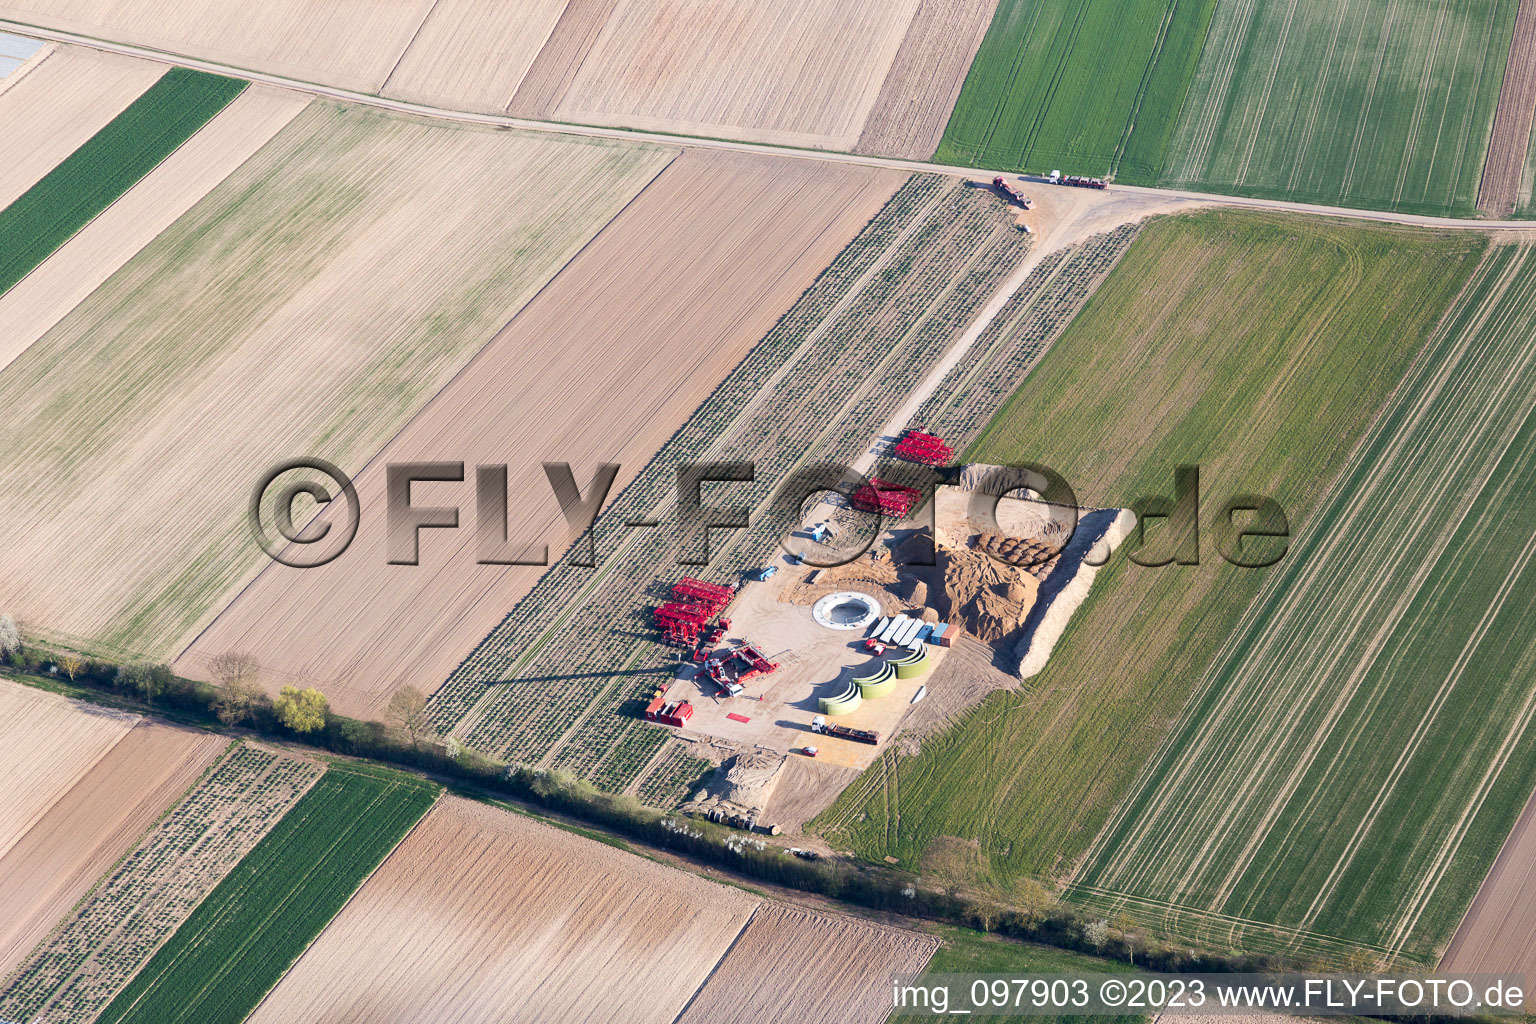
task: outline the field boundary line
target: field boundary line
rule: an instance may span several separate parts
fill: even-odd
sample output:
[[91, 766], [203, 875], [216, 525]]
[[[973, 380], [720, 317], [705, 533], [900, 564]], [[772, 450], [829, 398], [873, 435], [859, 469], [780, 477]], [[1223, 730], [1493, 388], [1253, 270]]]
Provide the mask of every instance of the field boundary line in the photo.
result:
[[432, 0], [425, 14], [412, 33], [410, 38], [397, 56], [389, 71], [379, 85], [378, 90], [381, 95], [387, 88], [390, 81], [407, 54], [417, 41], [422, 30], [440, 4], [442, 0]]

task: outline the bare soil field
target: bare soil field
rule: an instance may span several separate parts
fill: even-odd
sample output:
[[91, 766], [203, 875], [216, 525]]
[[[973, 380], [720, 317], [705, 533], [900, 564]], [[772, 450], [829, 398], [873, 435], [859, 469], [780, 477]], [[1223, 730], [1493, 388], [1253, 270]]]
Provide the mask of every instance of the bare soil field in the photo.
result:
[[[264, 472], [281, 460], [316, 455], [355, 473], [671, 156], [670, 150], [422, 123], [318, 100], [0, 374], [0, 400], [12, 413], [0, 430], [8, 457], [0, 490], [0, 519], [29, 540], [0, 554], [0, 570], [14, 607], [40, 636], [120, 657], [174, 657], [266, 562], [245, 521], [248, 498]], [[169, 499], [185, 513], [172, 530], [165, 519]]]
[[[176, 666], [194, 675], [226, 650], [250, 650], [268, 667], [271, 686], [296, 678], [312, 679], [344, 714], [375, 717], [396, 687], [444, 679], [545, 572], [542, 566], [477, 565], [474, 465], [508, 464], [509, 538], [548, 544], [556, 558], [565, 547], [566, 528], [540, 462], [569, 461], [584, 493], [598, 463], [620, 463], [616, 495], [900, 184], [901, 174], [709, 151], [689, 151], [668, 168], [466, 367], [356, 479], [364, 519], [346, 554], [320, 569], [299, 570], [271, 564], [182, 656]], [[415, 503], [461, 506], [461, 529], [422, 531], [419, 565], [387, 565], [384, 507], [385, 464], [433, 460], [465, 461], [466, 482], [417, 485]]]
[[891, 1003], [889, 975], [921, 972], [940, 944], [936, 937], [867, 923], [851, 917], [828, 915], [797, 907], [771, 904], [762, 907], [679, 1019], [677, 1024], [753, 1024], [760, 1021], [794, 1021], [798, 1024], [876, 1024], [886, 1019]]
[[229, 4], [218, 0], [142, 0], [133, 4], [114, 0], [13, 0], [0, 6], [0, 17], [60, 30], [151, 47], [239, 67], [366, 92], [377, 92], [432, 8], [432, 0], [389, 0], [380, 4], [354, 0], [276, 0], [258, 5]]
[[6, 781], [0, 796], [0, 857], [7, 853], [47, 814], [48, 810], [125, 736], [139, 720], [135, 715], [115, 712], [0, 680], [0, 778]]
[[545, 119], [549, 118], [587, 56], [619, 0], [567, 0], [560, 18], [524, 76], [508, 108], [508, 112], [516, 116]]
[[860, 773], [857, 769], [832, 764], [799, 756], [790, 756], [772, 796], [763, 812], [763, 820], [778, 824], [789, 834], [800, 832], [801, 825], [826, 809], [846, 787], [859, 777]]
[[1527, 803], [1440, 961], [1438, 970], [1443, 973], [1497, 973], [1536, 976], [1536, 797]]
[[180, 798], [227, 745], [227, 740], [212, 734], [141, 721], [70, 787], [0, 859], [0, 903], [7, 911], [0, 919], [0, 977], [4, 977], [48, 933], [112, 865], [117, 862], [174, 801]]
[[997, 5], [997, 0], [921, 0], [858, 140], [854, 151], [873, 155], [927, 159], [934, 154]]
[[0, 343], [0, 371], [57, 324], [140, 251], [264, 145], [306, 107], [310, 99], [303, 94], [253, 85], [150, 173], [26, 277], [0, 296], [0, 321], [7, 325]]
[[516, 3], [487, 3], [482, 0], [437, 0], [381, 89], [385, 96], [454, 108], [496, 113], [506, 110], [524, 77], [566, 9], [568, 0], [522, 0]]
[[64, 925], [33, 949], [0, 990], [0, 1019], [82, 1024], [93, 1021], [177, 927], [323, 774], [323, 767], [307, 759], [246, 743], [227, 754], [72, 911]]
[[706, 0], [621, 0], [555, 111], [558, 120], [845, 150], [854, 147], [915, 13], [919, 0], [764, 0], [760, 3], [723, 5]]
[[1504, 218], [1513, 213], [1519, 201], [1536, 114], [1536, 0], [1521, 0], [1516, 19], [1477, 200], [1478, 209], [1494, 217]]
[[158, 80], [168, 68], [164, 65], [73, 46], [60, 46], [0, 93], [0, 138], [6, 139], [6, 157], [0, 161], [0, 209], [9, 205]]
[[669, 1024], [674, 1020], [748, 922], [759, 903], [745, 894], [514, 814], [454, 797], [444, 797], [374, 874], [251, 1016], [252, 1024], [331, 1024], [432, 1019], [490, 1023], [511, 1020]]

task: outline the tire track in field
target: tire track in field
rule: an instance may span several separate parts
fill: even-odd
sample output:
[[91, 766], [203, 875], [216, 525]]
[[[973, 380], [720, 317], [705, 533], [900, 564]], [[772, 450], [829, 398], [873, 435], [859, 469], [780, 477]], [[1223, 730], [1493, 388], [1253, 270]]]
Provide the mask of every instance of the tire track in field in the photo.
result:
[[1307, 154], [1313, 144], [1315, 127], [1328, 81], [1332, 77], [1339, 38], [1348, 17], [1351, 0], [1344, 0], [1326, 52], [1320, 64], [1321, 74], [1317, 88], [1313, 92], [1305, 127], [1301, 134], [1301, 146], [1287, 182], [1287, 188], [1295, 190], [1301, 172], [1307, 165]]
[[1258, 100], [1247, 147], [1234, 179], [1234, 184], [1244, 184], [1258, 139], [1263, 133], [1263, 126], [1267, 115], [1270, 97], [1282, 63], [1299, 0], [1290, 0], [1272, 62], [1269, 68], [1264, 87]]
[[[1253, 709], [1257, 699], [1252, 692], [1234, 691], [1220, 702], [1190, 749], [1159, 787], [1159, 795], [1143, 813], [1143, 821], [1105, 866], [1103, 876], [1106, 883], [1145, 883], [1144, 868], [1127, 877], [1121, 877], [1145, 844], [1156, 821], [1171, 814], [1170, 800], [1177, 800], [1182, 812], [1194, 798], [1187, 793], [1210, 781], [1211, 766], [1201, 763], [1228, 725]], [[1342, 557], [1359, 545], [1345, 531], [1331, 534], [1314, 560], [1323, 572], [1314, 572], [1324, 587], [1332, 584], [1338, 573], [1325, 571], [1330, 567], [1350, 563]], [[1426, 388], [1436, 393], [1444, 388], [1449, 368], [1466, 349], [1468, 342], [1466, 335], [1454, 350], [1452, 358], [1438, 367], [1422, 365], [1416, 373], [1418, 388], [1407, 388], [1402, 406]], [[1377, 466], [1365, 476], [1361, 490], [1346, 504], [1341, 517], [1345, 522], [1359, 517], [1365, 494], [1379, 489], [1387, 467]], [[1300, 597], [1293, 591], [1274, 611], [1275, 618], [1288, 620], [1296, 613]], [[1256, 616], [1267, 605], [1262, 599], [1253, 605], [1244, 628], [1234, 635], [1252, 632]], [[1419, 425], [1427, 410], [1421, 405], [1405, 425], [1408, 432]], [[1228, 644], [1225, 658], [1214, 664], [1218, 666], [1233, 659], [1237, 643]], [[1201, 693], [1208, 692], [1217, 673], [1211, 673]], [[1258, 679], [1260, 689], [1270, 682], [1267, 673]], [[1182, 730], [1187, 738], [1190, 726]], [[1191, 828], [1185, 835], [1199, 831]]]
[[1391, 40], [1393, 27], [1399, 11], [1399, 0], [1392, 0], [1388, 5], [1377, 47], [1371, 75], [1366, 90], [1351, 149], [1350, 156], [1341, 180], [1340, 196], [1344, 196], [1350, 193], [1360, 150], [1367, 128], [1370, 124], [1370, 112], [1375, 99], [1381, 75]]

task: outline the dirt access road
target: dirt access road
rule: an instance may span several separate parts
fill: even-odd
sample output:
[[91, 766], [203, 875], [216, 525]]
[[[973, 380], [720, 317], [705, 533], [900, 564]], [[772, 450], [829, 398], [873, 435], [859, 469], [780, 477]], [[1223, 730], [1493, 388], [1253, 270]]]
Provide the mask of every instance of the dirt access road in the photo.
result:
[[[662, 144], [763, 153], [785, 157], [891, 168], [897, 170], [938, 173], [989, 181], [995, 170], [940, 165], [921, 161], [818, 151], [715, 139], [695, 138], [637, 130], [554, 123], [506, 116], [450, 110], [419, 103], [406, 102], [185, 57], [145, 47], [110, 42], [0, 18], [0, 28], [47, 40], [76, 43], [96, 49], [154, 60], [414, 115], [539, 131]], [[1096, 196], [1101, 199], [1141, 195], [1167, 200], [1191, 200], [1205, 204], [1264, 209], [1276, 209], [1305, 214], [1454, 229], [1531, 229], [1529, 221], [1458, 219], [1334, 207], [1324, 205], [1260, 199], [1190, 191], [1117, 185]], [[1068, 244], [1077, 239], [1062, 237], [1059, 244]]]

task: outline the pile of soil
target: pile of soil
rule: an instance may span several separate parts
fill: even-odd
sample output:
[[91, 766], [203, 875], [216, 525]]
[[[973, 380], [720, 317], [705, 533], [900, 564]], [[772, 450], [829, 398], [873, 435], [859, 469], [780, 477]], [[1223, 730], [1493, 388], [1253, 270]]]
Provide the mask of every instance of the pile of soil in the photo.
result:
[[704, 782], [700, 789], [684, 807], [687, 811], [702, 812], [717, 808], [732, 813], [760, 812], [772, 797], [787, 759], [786, 755], [771, 750], [757, 749], [739, 754], [723, 762]]

